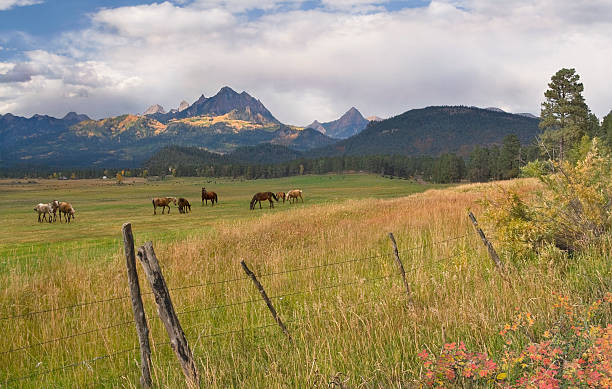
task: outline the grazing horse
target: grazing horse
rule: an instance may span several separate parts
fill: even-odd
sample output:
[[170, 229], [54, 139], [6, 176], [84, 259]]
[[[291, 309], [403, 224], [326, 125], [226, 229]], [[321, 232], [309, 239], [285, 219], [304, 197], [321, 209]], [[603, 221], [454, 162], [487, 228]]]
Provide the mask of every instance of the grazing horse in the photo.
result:
[[58, 200], [53, 200], [50, 204], [52, 207], [53, 217], [53, 221], [54, 223], [57, 219], [57, 211], [59, 207], [60, 203]]
[[251, 210], [255, 209], [255, 205], [258, 201], [261, 209], [261, 201], [269, 200], [270, 204], [270, 208], [274, 208], [273, 201], [273, 200], [278, 201], [278, 199], [274, 193], [270, 192], [257, 192], [253, 197], [250, 203], [250, 208]]
[[191, 206], [188, 200], [184, 198], [179, 198], [178, 201], [178, 207], [179, 213], [187, 213], [191, 211]]
[[171, 201], [175, 205], [177, 205], [177, 201], [176, 197], [163, 197], [159, 198], [154, 198], [153, 197], [152, 202], [154, 209], [154, 215], [156, 215], [156, 208], [158, 207], [162, 207], [162, 213], [163, 215], [165, 211], [165, 207], [168, 207], [169, 211], [167, 212], [170, 213], [170, 205]]
[[281, 192], [283, 191], [276, 193], [276, 195], [278, 198], [283, 200], [283, 203], [285, 203], [286, 196], [285, 192]]
[[[34, 211], [38, 211], [38, 222], [47, 221], [51, 224], [52, 218], [52, 214], [53, 210], [51, 204], [47, 204], [39, 203], [34, 207]], [[43, 216], [42, 221], [41, 218], [41, 213]], [[47, 214], [48, 216], [48, 221], [47, 218]]]
[[302, 200], [303, 203], [302, 190], [298, 189], [294, 189], [287, 192], [286, 196], [288, 201], [292, 202], [292, 200], [298, 201], [298, 198]]
[[75, 219], [75, 211], [71, 204], [66, 202], [60, 202], [58, 207], [60, 216], [60, 223], [61, 221], [61, 217], [63, 213], [66, 222], [69, 223], [71, 219]]
[[202, 205], [203, 207], [205, 200], [207, 205], [208, 200], [211, 200], [213, 207], [216, 201], [218, 204], [218, 198], [216, 193], [212, 191], [208, 192], [203, 186], [202, 189]]

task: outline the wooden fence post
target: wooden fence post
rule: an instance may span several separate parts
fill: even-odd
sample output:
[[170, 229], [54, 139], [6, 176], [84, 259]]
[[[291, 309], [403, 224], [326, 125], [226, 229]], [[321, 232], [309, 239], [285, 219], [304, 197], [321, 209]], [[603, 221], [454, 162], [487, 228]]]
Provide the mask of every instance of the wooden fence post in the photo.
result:
[[151, 353], [149, 341], [149, 331], [143, 306], [137, 272], [135, 258], [134, 241], [130, 222], [122, 225], [122, 231], [124, 243], [124, 250], [126, 258], [127, 271], [130, 288], [131, 300], [141, 353], [141, 374], [140, 383], [142, 388], [152, 388], [151, 371]]
[[153, 248], [152, 242], [148, 242], [139, 248], [138, 255], [154, 295], [159, 315], [166, 328], [170, 341], [171, 346], [179, 361], [189, 387], [199, 387], [199, 376], [192, 353], [190, 349], [174, 309], [167, 286]]
[[249, 276], [259, 291], [267, 305], [273, 317], [285, 335], [286, 335], [290, 342], [292, 342], [292, 339], [286, 327], [278, 315], [269, 298], [263, 287], [256, 277], [254, 273], [248, 268], [244, 260], [241, 260], [241, 265], [246, 274]]
[[475, 217], [471, 211], [468, 211], [468, 215], [483, 243], [487, 248], [489, 256], [493, 260], [495, 265], [499, 272], [503, 275], [504, 271], [503, 265], [498, 255], [490, 242], [486, 237], [482, 230], [479, 226], [477, 221]]
[[393, 233], [388, 233], [389, 237], [393, 246], [394, 256], [399, 268], [400, 273], [402, 277], [403, 281], [409, 301], [412, 303], [412, 296], [410, 287], [407, 281], [405, 272], [402, 261], [401, 260], [399, 256], [399, 254], [397, 246]]

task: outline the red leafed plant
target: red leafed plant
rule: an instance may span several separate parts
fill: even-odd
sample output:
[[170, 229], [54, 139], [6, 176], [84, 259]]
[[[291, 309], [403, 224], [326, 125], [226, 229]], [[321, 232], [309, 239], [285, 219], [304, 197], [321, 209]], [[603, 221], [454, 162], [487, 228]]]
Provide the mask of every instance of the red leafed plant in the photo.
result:
[[[489, 387], [542, 389], [569, 388], [612, 388], [612, 324], [600, 325], [593, 324], [594, 318], [604, 310], [609, 310], [612, 302], [612, 293], [608, 293], [603, 300], [598, 300], [589, 306], [571, 305], [568, 297], [558, 295], [558, 302], [555, 306], [559, 313], [559, 319], [548, 329], [542, 331], [537, 342], [532, 340], [536, 337], [532, 328], [536, 321], [530, 313], [518, 313], [512, 324], [508, 324], [499, 332], [505, 343], [503, 354], [497, 361], [485, 353], [469, 351], [463, 342], [454, 342], [445, 344], [437, 356], [425, 350], [418, 354], [424, 369], [420, 382], [428, 387]], [[518, 348], [513, 345], [526, 344]]]

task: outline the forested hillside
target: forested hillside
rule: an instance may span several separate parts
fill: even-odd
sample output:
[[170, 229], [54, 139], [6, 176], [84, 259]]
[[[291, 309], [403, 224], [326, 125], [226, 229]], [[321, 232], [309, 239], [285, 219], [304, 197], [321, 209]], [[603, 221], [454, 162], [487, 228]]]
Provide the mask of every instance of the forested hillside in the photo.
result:
[[354, 136], [328, 147], [313, 151], [314, 155], [329, 156], [346, 154], [351, 155], [380, 154], [422, 155], [438, 155], [453, 152], [466, 157], [475, 146], [486, 146], [494, 144], [500, 144], [505, 136], [515, 134], [523, 145], [531, 143], [540, 132], [537, 119], [506, 113], [472, 107], [456, 106], [438, 106], [411, 110], [397, 116], [384, 120], [370, 123], [366, 129]]

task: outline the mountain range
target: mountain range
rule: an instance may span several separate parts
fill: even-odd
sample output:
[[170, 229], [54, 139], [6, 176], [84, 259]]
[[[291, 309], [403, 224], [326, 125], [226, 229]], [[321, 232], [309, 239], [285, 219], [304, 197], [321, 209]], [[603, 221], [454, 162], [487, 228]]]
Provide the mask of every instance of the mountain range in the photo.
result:
[[223, 87], [216, 95], [209, 98], [202, 96], [187, 108], [182, 102], [179, 108], [166, 113], [161, 105], [153, 105], [142, 115], [129, 114], [97, 120], [72, 113], [61, 119], [38, 115], [28, 119], [8, 114], [0, 116], [0, 166], [27, 165], [85, 167], [93, 166], [106, 167], [136, 167], [161, 148], [168, 145], [177, 145], [201, 147], [223, 154], [238, 147], [267, 143], [289, 146], [297, 150], [306, 150], [331, 144], [336, 141], [314, 130], [285, 125], [278, 121], [262, 103], [245, 92], [238, 93], [228, 87]]
[[[316, 121], [304, 128], [283, 124], [257, 99], [244, 92], [238, 93], [227, 86], [211, 97], [200, 96], [192, 105], [182, 101], [178, 108], [166, 112], [161, 105], [154, 104], [141, 115], [128, 114], [97, 120], [72, 112], [60, 119], [44, 115], [36, 115], [26, 118], [10, 114], [0, 115], [0, 167], [22, 166], [67, 167], [137, 167], [165, 146], [183, 146], [201, 149], [220, 155], [250, 146], [249, 153], [262, 153], [273, 159], [281, 159], [293, 154], [282, 147], [299, 152], [304, 156], [321, 156], [369, 154], [436, 155], [447, 152], [456, 152], [465, 156], [475, 145], [488, 145], [500, 142], [506, 134], [515, 133], [523, 143], [530, 143], [539, 132], [538, 119], [496, 110], [471, 107], [430, 107], [412, 110], [391, 118], [366, 120], [354, 106], [337, 120], [323, 123]], [[279, 147], [265, 148], [266, 143]]]

